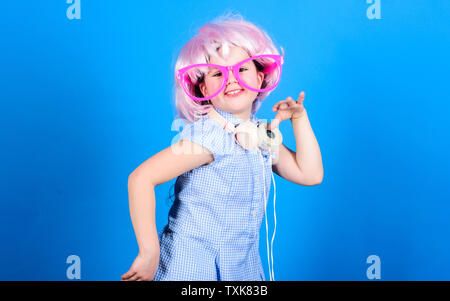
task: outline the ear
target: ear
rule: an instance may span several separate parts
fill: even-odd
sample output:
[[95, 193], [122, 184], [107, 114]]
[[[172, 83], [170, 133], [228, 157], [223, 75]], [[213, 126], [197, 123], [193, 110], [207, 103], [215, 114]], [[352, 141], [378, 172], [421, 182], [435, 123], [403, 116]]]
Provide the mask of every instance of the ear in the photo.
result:
[[261, 87], [263, 81], [265, 77], [264, 73], [260, 71], [258, 71], [258, 87]]
[[205, 85], [205, 83], [203, 82], [199, 84], [199, 86], [200, 90], [205, 97], [208, 95], [207, 92]]

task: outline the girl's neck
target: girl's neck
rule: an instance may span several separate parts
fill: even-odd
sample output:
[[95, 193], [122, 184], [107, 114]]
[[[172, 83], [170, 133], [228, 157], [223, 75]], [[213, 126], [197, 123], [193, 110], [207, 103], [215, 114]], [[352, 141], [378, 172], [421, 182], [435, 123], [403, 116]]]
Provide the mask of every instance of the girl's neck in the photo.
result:
[[241, 112], [239, 113], [230, 113], [234, 116], [239, 119], [243, 121], [247, 121], [250, 120], [251, 114], [251, 112]]
[[247, 111], [233, 112], [226, 111], [224, 110], [216, 107], [214, 108], [220, 112], [223, 112], [229, 115], [231, 115], [235, 118], [238, 119], [243, 122], [250, 120], [251, 120], [252, 116], [251, 112], [252, 112], [250, 107]]

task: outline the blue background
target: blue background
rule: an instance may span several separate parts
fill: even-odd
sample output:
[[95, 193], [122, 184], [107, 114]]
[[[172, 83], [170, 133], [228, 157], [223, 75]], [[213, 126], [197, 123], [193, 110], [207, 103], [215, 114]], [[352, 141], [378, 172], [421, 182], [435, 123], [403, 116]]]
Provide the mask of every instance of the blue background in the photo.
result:
[[[237, 13], [265, 30], [286, 53], [282, 78], [277, 89], [266, 99], [257, 115], [261, 118], [273, 118], [272, 106], [278, 101], [305, 91], [305, 106], [321, 149], [324, 167], [324, 181], [318, 186], [300, 186], [276, 176], [277, 233], [274, 244], [275, 278], [279, 280], [366, 280], [367, 257], [375, 254], [381, 258], [381, 280], [450, 280], [450, 194], [448, 182], [450, 162], [448, 154], [450, 101], [447, 88], [449, 77], [450, 1], [381, 0], [381, 19], [369, 19], [365, 13], [369, 5], [365, 0], [327, 1], [214, 1], [95, 1], [81, 0], [81, 20], [66, 18], [67, 1], [5, 1], [0, 8], [0, 130], [1, 135], [0, 280], [66, 280], [66, 258], [73, 254], [81, 257], [81, 280], [117, 280], [128, 270], [138, 251], [128, 207], [127, 177], [138, 165], [170, 144], [177, 132], [170, 129], [176, 112], [173, 106], [173, 69], [179, 51], [202, 25], [229, 11]], [[156, 187], [158, 231], [166, 224], [175, 179]], [[291, 124], [287, 121], [280, 124], [286, 146], [296, 150]], [[260, 246], [261, 259], [268, 279], [265, 224], [263, 219]], [[268, 215], [270, 240], [273, 230], [272, 185]]]

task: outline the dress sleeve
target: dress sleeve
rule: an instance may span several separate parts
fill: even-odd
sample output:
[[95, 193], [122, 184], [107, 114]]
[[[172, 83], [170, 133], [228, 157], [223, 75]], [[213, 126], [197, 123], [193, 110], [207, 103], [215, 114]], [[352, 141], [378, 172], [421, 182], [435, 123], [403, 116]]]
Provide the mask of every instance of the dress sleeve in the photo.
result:
[[227, 139], [226, 134], [227, 134], [224, 130], [217, 126], [213, 126], [211, 119], [202, 119], [195, 122], [187, 123], [183, 128], [179, 136], [179, 140], [185, 140], [193, 142], [209, 150], [214, 156], [216, 158], [225, 154], [226, 152], [225, 144]]

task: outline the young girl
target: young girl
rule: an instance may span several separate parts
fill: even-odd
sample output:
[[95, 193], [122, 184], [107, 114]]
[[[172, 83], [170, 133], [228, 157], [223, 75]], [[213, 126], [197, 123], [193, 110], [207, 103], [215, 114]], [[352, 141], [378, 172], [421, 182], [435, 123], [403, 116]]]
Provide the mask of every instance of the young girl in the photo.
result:
[[[140, 251], [130, 269], [122, 276], [122, 280], [205, 280], [246, 281], [265, 280], [259, 253], [259, 232], [270, 187], [272, 172], [294, 183], [304, 185], [316, 185], [322, 182], [323, 172], [320, 150], [303, 105], [304, 93], [300, 92], [297, 102], [290, 97], [275, 104], [272, 110], [277, 113], [274, 120], [265, 128], [258, 126], [263, 124], [255, 115], [262, 102], [276, 86], [280, 77], [283, 60], [266, 33], [252, 24], [239, 18], [227, 18], [203, 26], [197, 35], [184, 46], [176, 64], [176, 107], [181, 118], [188, 122], [181, 133], [178, 142], [156, 154], [133, 171], [128, 180], [130, 213]], [[155, 186], [176, 178], [175, 200], [169, 212], [168, 223], [161, 232], [157, 233], [155, 221]], [[260, 143], [253, 139], [256, 129], [264, 129], [264, 133], [272, 139], [280, 121], [291, 119], [295, 137], [297, 153], [280, 144], [274, 149], [262, 148]], [[234, 135], [237, 128], [242, 130], [239, 135]]]

